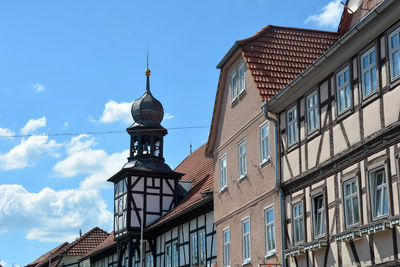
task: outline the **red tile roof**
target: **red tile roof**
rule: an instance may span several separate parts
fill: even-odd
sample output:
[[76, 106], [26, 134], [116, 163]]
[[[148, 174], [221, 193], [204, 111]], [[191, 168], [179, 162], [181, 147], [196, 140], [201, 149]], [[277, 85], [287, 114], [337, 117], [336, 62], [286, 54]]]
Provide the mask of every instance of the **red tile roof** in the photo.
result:
[[79, 238], [78, 238], [73, 242], [63, 251], [63, 255], [73, 255], [80, 256], [85, 254], [103, 242], [109, 235], [110, 234], [103, 230], [98, 227], [96, 227], [91, 230]]
[[114, 240], [114, 232], [112, 232], [102, 243], [98, 244], [95, 248], [90, 251], [89, 251], [80, 259], [82, 260], [87, 258], [92, 255], [96, 254], [101, 251], [112, 246], [116, 245], [116, 243]]
[[213, 159], [204, 157], [206, 144], [204, 144], [185, 158], [175, 169], [176, 172], [184, 173], [185, 174], [180, 181], [192, 182], [192, 185], [188, 193], [173, 210], [145, 229], [147, 230], [154, 229], [167, 221], [183, 214], [189, 209], [195, 205], [211, 199], [213, 194], [202, 194], [202, 192], [211, 191], [213, 188]]
[[253, 36], [249, 38], [237, 41], [237, 45], [241, 48], [244, 59], [258, 89], [262, 100], [268, 100], [281, 90], [304, 70], [337, 41], [339, 35], [335, 32], [331, 32], [276, 26], [269, 25], [265, 27]]
[[27, 265], [26, 267], [41, 266], [48, 265], [51, 256], [52, 261], [56, 259], [70, 243], [66, 242], [62, 244], [58, 246], [52, 250], [44, 254], [37, 259], [33, 262], [32, 263]]

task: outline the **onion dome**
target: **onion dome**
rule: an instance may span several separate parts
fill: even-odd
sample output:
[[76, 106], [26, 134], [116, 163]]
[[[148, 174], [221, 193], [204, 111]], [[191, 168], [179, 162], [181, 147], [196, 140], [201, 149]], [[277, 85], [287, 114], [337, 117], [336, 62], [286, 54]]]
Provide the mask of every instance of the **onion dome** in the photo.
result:
[[163, 106], [157, 99], [153, 97], [150, 91], [149, 78], [151, 74], [150, 70], [146, 69], [145, 73], [147, 77], [146, 91], [142, 97], [134, 101], [132, 105], [131, 112], [135, 125], [148, 126], [159, 126], [163, 118], [164, 114]]

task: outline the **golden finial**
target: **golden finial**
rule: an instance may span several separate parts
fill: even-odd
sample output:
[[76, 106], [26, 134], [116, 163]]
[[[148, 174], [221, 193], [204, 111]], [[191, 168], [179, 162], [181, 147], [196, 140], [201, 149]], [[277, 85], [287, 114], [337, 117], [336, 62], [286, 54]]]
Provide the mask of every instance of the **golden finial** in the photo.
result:
[[148, 67], [145, 71], [145, 75], [149, 77], [151, 74], [150, 68], [149, 70]]
[[146, 63], [146, 67], [147, 67], [145, 71], [145, 74], [148, 78], [151, 74], [151, 72], [148, 66], [149, 60], [149, 50], [147, 46], [147, 52]]

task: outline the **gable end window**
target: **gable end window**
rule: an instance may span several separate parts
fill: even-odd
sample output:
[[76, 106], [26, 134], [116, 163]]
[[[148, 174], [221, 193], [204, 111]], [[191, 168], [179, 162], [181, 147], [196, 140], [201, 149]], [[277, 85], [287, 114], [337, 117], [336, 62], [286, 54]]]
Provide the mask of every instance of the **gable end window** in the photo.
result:
[[374, 46], [362, 55], [361, 56], [361, 68], [362, 90], [362, 94], [363, 100], [372, 94], [377, 91], [378, 87], [378, 77], [376, 63], [376, 49]]
[[287, 130], [288, 142], [288, 146], [290, 146], [296, 143], [297, 143], [298, 139], [297, 112], [297, 106], [294, 106], [294, 107], [287, 111]]
[[271, 208], [267, 208], [264, 212], [265, 232], [266, 253], [266, 256], [270, 256], [275, 254], [276, 251], [275, 246], [276, 243], [275, 238], [275, 231], [274, 216], [274, 212], [273, 207], [269, 207]]
[[399, 77], [400, 77], [400, 27], [393, 32], [388, 36], [389, 55], [390, 67], [390, 74], [391, 82]]
[[319, 111], [318, 96], [318, 92], [316, 89], [314, 92], [309, 95], [306, 99], [307, 117], [307, 130], [308, 134], [312, 133], [319, 128]]
[[238, 96], [239, 95], [245, 91], [245, 73], [246, 67], [243, 61], [238, 67], [233, 70], [230, 77], [231, 97], [231, 102], [233, 102]]
[[261, 125], [259, 129], [260, 147], [260, 163], [262, 164], [266, 162], [270, 159], [270, 145], [269, 128], [269, 124], [270, 123], [266, 122], [265, 123]]
[[325, 227], [326, 229], [325, 222], [325, 217], [324, 200], [323, 193], [312, 198], [313, 213], [314, 225], [314, 238], [320, 238], [325, 236]]
[[336, 74], [336, 85], [337, 103], [338, 115], [339, 115], [350, 109], [351, 105], [351, 100], [350, 79], [350, 73], [349, 68], [348, 66]]
[[356, 178], [352, 178], [352, 179], [345, 182], [344, 181], [343, 188], [344, 204], [345, 218], [346, 228], [350, 228], [351, 227], [359, 224], [359, 214], [358, 193], [358, 186]]
[[224, 190], [227, 186], [227, 164], [226, 155], [224, 155], [220, 158], [219, 162], [220, 170], [220, 191]]
[[370, 194], [372, 214], [372, 219], [376, 219], [387, 216], [389, 212], [388, 199], [388, 185], [384, 167], [380, 167], [369, 172], [370, 188]]

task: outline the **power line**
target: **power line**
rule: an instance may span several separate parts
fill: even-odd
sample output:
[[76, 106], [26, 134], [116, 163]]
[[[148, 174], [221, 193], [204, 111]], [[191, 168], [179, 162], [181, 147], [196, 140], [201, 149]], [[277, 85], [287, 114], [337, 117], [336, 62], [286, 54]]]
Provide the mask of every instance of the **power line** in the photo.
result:
[[[78, 132], [73, 132], [53, 133], [32, 134], [25, 134], [5, 135], [0, 135], [0, 138], [19, 138], [37, 136], [74, 136], [83, 134], [92, 135], [102, 135], [109, 134], [126, 133], [126, 131], [124, 130], [111, 130], [107, 131], [98, 131]], [[192, 129], [207, 128], [211, 127], [208, 125], [206, 126], [193, 126], [179, 127], [175, 127], [167, 128], [167, 130], [179, 130]], [[147, 131], [145, 130], [135, 130], [138, 131]], [[161, 128], [160, 131], [162, 131]]]

